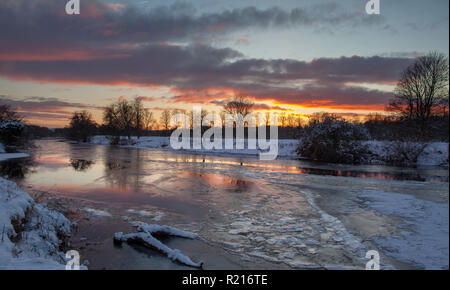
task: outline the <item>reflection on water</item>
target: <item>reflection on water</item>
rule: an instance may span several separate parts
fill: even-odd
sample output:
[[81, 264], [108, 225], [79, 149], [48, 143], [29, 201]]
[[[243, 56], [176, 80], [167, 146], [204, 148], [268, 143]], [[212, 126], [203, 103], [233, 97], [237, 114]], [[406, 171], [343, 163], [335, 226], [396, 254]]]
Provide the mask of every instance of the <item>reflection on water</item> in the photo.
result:
[[[27, 181], [40, 185], [72, 185], [89, 187], [116, 188], [122, 191], [149, 191], [156, 188], [162, 193], [175, 190], [186, 191], [186, 186], [197, 186], [202, 183], [211, 186], [225, 186], [229, 191], [244, 192], [250, 190], [253, 185], [243, 178], [241, 172], [248, 174], [257, 174], [264, 173], [274, 176], [278, 174], [299, 175], [316, 175], [350, 177], [389, 180], [402, 180], [448, 182], [448, 170], [442, 169], [431, 169], [427, 170], [413, 169], [403, 169], [381, 166], [346, 166], [291, 160], [277, 160], [269, 162], [260, 161], [256, 159], [192, 155], [166, 151], [134, 149], [110, 146], [96, 146], [72, 144], [47, 140], [37, 141], [39, 148], [34, 156], [35, 164], [31, 164], [29, 159], [10, 160], [0, 163], [1, 174], [13, 177], [24, 177], [31, 166], [34, 170], [27, 176]], [[224, 171], [228, 174], [210, 174], [215, 170]], [[207, 168], [208, 174], [204, 173]]]
[[123, 190], [131, 189], [135, 191], [140, 191], [142, 188], [141, 177], [145, 171], [141, 154], [141, 150], [128, 150], [130, 149], [111, 147], [108, 146], [104, 148], [102, 157], [104, 166], [104, 181], [110, 186], [119, 188]]
[[288, 179], [309, 186], [313, 185], [309, 181], [301, 182], [305, 178], [319, 175], [344, 177], [343, 182], [350, 176], [349, 182], [366, 179], [430, 181], [448, 181], [448, 171], [444, 169], [423, 170], [411, 169], [402, 169], [379, 166], [347, 166], [324, 164], [294, 160], [278, 160], [266, 162], [255, 159], [194, 155], [165, 151], [138, 149], [109, 146], [96, 146], [64, 143], [50, 140], [37, 141], [38, 147], [35, 153], [34, 164], [30, 164], [26, 159], [9, 161], [1, 163], [2, 174], [17, 177], [25, 177], [23, 183], [38, 190], [60, 193], [69, 196], [99, 202], [125, 203], [139, 206], [145, 204], [168, 208], [178, 212], [189, 212], [189, 208], [198, 208], [197, 213], [201, 215], [204, 209], [192, 204], [200, 200], [225, 205], [247, 202], [248, 196], [262, 193], [265, 189], [263, 185], [267, 180], [277, 181]]
[[288, 170], [287, 173], [308, 174], [320, 175], [335, 176], [347, 177], [368, 178], [384, 180], [401, 180], [428, 181], [443, 182], [448, 181], [448, 176], [435, 176], [416, 173], [410, 173], [396, 172], [392, 173], [388, 172], [367, 172], [363, 171], [341, 170], [324, 169], [312, 168], [298, 168], [295, 170]]
[[184, 172], [181, 177], [193, 177], [200, 178], [202, 183], [208, 184], [212, 186], [219, 186], [224, 189], [231, 192], [236, 192], [243, 193], [247, 192], [251, 190], [254, 184], [250, 181], [244, 179], [236, 174], [232, 177], [216, 174], [205, 173], [193, 172]]
[[88, 169], [92, 166], [94, 162], [89, 160], [79, 159], [72, 159], [74, 158], [70, 159], [70, 163], [75, 170], [78, 171], [83, 171]]

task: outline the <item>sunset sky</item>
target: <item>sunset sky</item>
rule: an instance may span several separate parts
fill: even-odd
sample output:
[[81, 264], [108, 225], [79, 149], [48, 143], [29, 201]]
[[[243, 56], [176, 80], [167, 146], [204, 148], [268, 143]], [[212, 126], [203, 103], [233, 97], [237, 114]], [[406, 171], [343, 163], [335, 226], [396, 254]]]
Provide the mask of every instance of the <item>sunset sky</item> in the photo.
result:
[[449, 53], [449, 0], [381, 0], [381, 15], [368, 15], [365, 11], [365, 0], [315, 1], [285, 0], [198, 0], [186, 2], [166, 0], [81, 0], [81, 15], [69, 15], [65, 13], [66, 0], [0, 0], [0, 103], [6, 103], [19, 110], [28, 123], [51, 127], [65, 127], [72, 111], [89, 109], [100, 123], [102, 106], [122, 98], [141, 97], [147, 107], [159, 112], [163, 109], [192, 109], [192, 105], [200, 104], [210, 111], [219, 111], [222, 104], [233, 95], [249, 96], [255, 101], [257, 109], [284, 111], [306, 114], [321, 111], [364, 114], [383, 111], [401, 71], [411, 63], [415, 57], [433, 51]]

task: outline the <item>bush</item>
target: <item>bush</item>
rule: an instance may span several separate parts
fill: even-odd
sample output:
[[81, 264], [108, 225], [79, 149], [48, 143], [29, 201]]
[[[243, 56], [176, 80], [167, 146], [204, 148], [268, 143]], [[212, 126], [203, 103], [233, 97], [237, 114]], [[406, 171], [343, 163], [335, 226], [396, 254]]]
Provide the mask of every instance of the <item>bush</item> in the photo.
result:
[[0, 122], [0, 143], [2, 143], [6, 146], [14, 146], [14, 147], [22, 145], [23, 141], [23, 135], [25, 127], [25, 125], [19, 121], [15, 121], [7, 119], [6, 119]]
[[320, 161], [340, 163], [361, 163], [365, 160], [367, 153], [367, 146], [362, 144], [362, 140], [369, 140], [369, 135], [366, 129], [358, 125], [350, 123], [341, 118], [334, 116], [326, 116], [322, 118], [316, 118], [311, 121], [309, 125], [305, 127], [302, 133], [297, 151], [300, 156]]
[[110, 145], [119, 145], [121, 138], [120, 136], [114, 136], [110, 138], [109, 137], [110, 143]]
[[137, 142], [135, 140], [126, 138], [127, 137], [117, 136], [108, 136], [106, 137], [109, 141], [109, 144], [112, 145], [123, 145], [121, 146], [130, 145], [135, 145]]
[[427, 146], [427, 144], [422, 142], [407, 142], [397, 141], [391, 143], [385, 151], [389, 153], [381, 158], [388, 164], [392, 165], [401, 166], [406, 166], [413, 165], [417, 164], [417, 160]]
[[96, 132], [97, 125], [93, 119], [92, 115], [86, 111], [80, 112], [74, 112], [71, 118], [70, 123], [68, 130], [68, 138], [80, 142], [89, 142], [91, 137]]

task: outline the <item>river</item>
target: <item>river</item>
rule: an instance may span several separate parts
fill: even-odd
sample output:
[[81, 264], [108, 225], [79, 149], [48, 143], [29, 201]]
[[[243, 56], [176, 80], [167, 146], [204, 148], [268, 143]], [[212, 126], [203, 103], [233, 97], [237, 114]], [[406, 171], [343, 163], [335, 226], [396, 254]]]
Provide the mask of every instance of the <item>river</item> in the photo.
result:
[[69, 247], [80, 251], [82, 258], [91, 269], [186, 269], [183, 265], [174, 263], [159, 253], [139, 246], [127, 245], [115, 246], [112, 239], [114, 231], [133, 232], [131, 221], [137, 221], [169, 225], [198, 234], [198, 241], [167, 237], [163, 240], [168, 246], [179, 249], [195, 261], [203, 260], [207, 269], [289, 269], [293, 268], [364, 269], [368, 249], [380, 252], [381, 268], [416, 269], [448, 269], [448, 195], [448, 168], [400, 168], [384, 166], [353, 166], [293, 160], [260, 161], [254, 158], [183, 154], [175, 151], [131, 148], [97, 145], [72, 144], [63, 140], [39, 140], [31, 158], [24, 167], [18, 159], [0, 164], [3, 175], [10, 175], [23, 188], [39, 201], [64, 209], [64, 213], [73, 221], [77, 221], [78, 227], [71, 237]]

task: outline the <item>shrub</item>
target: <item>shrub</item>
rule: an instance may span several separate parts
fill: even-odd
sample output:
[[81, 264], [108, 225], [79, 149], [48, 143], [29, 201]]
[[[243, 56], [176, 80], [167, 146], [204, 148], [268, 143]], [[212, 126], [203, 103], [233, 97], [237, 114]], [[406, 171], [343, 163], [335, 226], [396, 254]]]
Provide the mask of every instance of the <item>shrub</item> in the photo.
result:
[[18, 146], [22, 144], [25, 126], [22, 122], [18, 121], [14, 121], [9, 119], [6, 119], [0, 122], [0, 143], [2, 143], [6, 146]]
[[86, 111], [80, 112], [74, 112], [71, 118], [69, 127], [68, 132], [68, 138], [80, 142], [89, 142], [91, 137], [96, 131], [97, 125], [93, 119], [92, 115]]
[[409, 142], [395, 141], [388, 145], [385, 151], [387, 154], [383, 156], [383, 160], [388, 164], [392, 165], [401, 166], [416, 165], [419, 157], [427, 146], [427, 144], [422, 142]]
[[326, 116], [322, 118], [316, 118], [311, 121], [309, 125], [305, 127], [302, 133], [297, 151], [300, 156], [320, 161], [342, 163], [359, 163], [363, 162], [367, 154], [367, 146], [361, 143], [364, 140], [368, 140], [369, 136], [368, 131], [359, 125], [350, 123], [341, 118], [334, 116]]

